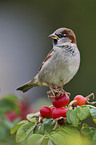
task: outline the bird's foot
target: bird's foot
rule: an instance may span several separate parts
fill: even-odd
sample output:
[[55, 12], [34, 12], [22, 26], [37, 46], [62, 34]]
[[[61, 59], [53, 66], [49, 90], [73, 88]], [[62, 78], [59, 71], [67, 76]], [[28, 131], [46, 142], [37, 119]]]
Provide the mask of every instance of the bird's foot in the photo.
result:
[[47, 92], [49, 98], [56, 98], [56, 95], [57, 97], [60, 93], [58, 89], [52, 89], [51, 87], [50, 91]]
[[67, 100], [67, 96], [70, 96], [70, 93], [65, 91], [62, 87], [53, 89], [53, 88], [50, 87], [50, 91], [47, 92], [48, 96], [48, 98], [55, 98], [60, 95], [61, 96], [63, 96], [65, 94]]

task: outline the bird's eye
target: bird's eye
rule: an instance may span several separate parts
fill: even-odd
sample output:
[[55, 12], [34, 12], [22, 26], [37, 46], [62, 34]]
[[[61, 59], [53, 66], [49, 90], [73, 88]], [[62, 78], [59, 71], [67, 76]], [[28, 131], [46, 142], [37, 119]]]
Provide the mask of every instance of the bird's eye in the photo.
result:
[[66, 37], [66, 35], [61, 33], [60, 34], [56, 34], [59, 38]]

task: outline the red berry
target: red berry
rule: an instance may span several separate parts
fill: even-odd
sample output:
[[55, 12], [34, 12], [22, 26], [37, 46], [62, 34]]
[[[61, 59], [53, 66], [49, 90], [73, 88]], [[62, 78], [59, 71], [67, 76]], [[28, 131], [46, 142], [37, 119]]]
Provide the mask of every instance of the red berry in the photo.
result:
[[68, 104], [70, 100], [69, 96], [67, 94], [67, 97], [64, 93], [63, 95], [60, 95], [56, 98], [52, 99], [52, 103], [56, 108], [63, 107], [67, 105], [68, 105]]
[[50, 107], [46, 106], [42, 106], [40, 110], [40, 114], [44, 117], [46, 118], [50, 118], [52, 116], [52, 112]]
[[56, 107], [52, 107], [51, 109], [52, 113], [55, 108], [56, 110]]
[[33, 111], [29, 104], [27, 103], [29, 102], [21, 101], [23, 102], [18, 102], [18, 104], [20, 111], [20, 115], [19, 113], [21, 120], [27, 119], [26, 118], [27, 114], [34, 112]]
[[85, 105], [86, 103], [86, 98], [81, 95], [76, 95], [78, 96], [75, 96], [74, 100], [77, 100], [76, 104], [75, 102], [74, 104], [75, 108], [78, 104], [78, 106]]
[[66, 117], [66, 113], [68, 109], [67, 109], [63, 107], [61, 108], [57, 108], [53, 110], [52, 115], [53, 120], [54, 119], [62, 117]]
[[11, 111], [5, 114], [6, 119], [7, 118], [12, 122], [19, 117], [14, 111]]

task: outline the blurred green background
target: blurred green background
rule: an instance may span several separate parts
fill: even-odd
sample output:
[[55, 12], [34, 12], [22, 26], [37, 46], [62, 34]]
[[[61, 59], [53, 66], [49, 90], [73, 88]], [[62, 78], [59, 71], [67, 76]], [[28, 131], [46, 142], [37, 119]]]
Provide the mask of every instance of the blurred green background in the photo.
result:
[[48, 38], [48, 35], [58, 28], [63, 27], [67, 27], [72, 29], [75, 33], [77, 37], [77, 42], [81, 55], [81, 63], [80, 68], [78, 72], [74, 78], [67, 84], [64, 87], [65, 90], [71, 93], [73, 98], [77, 94], [81, 94], [85, 96], [93, 92], [95, 93], [96, 87], [95, 88], [96, 72], [96, 59], [95, 61], [96, 55], [96, 0], [57, 0], [50, 0], [46, 1], [42, 0], [15, 0], [10, 1], [6, 0], [0, 0], [0, 96], [10, 93], [14, 93], [18, 95], [28, 97], [29, 101], [33, 102], [39, 98], [47, 96], [46, 92], [48, 88], [41, 87], [37, 87], [32, 89], [24, 94], [16, 91], [17, 87], [30, 80], [37, 74], [39, 67], [49, 51], [52, 47], [51, 39]]

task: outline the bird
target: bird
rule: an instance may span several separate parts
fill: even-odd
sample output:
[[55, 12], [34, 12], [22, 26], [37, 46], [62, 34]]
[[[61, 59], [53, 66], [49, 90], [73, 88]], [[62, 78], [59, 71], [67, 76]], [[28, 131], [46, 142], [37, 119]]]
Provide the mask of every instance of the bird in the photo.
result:
[[33, 87], [40, 86], [46, 86], [50, 88], [50, 90], [49, 92], [54, 94], [55, 91], [53, 90], [63, 90], [63, 86], [66, 84], [74, 77], [78, 70], [80, 65], [80, 53], [78, 47], [77, 48], [76, 36], [72, 30], [68, 28], [63, 27], [58, 29], [48, 36], [49, 37], [52, 39], [53, 47], [45, 59], [42, 63], [36, 76], [30, 81], [26, 83], [18, 88], [16, 89], [22, 91], [22, 92], [26, 92], [27, 91]]

